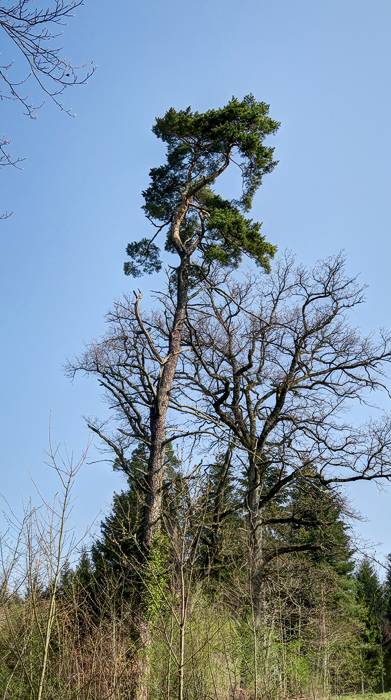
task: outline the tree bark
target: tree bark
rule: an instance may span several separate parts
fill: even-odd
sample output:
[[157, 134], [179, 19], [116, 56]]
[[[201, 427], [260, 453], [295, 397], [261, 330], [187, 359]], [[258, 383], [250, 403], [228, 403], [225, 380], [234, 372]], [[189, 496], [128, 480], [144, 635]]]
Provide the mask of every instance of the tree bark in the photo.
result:
[[148, 554], [155, 527], [159, 522], [161, 513], [162, 490], [164, 471], [164, 446], [169, 399], [174, 379], [182, 342], [182, 331], [186, 313], [188, 293], [189, 261], [188, 255], [183, 253], [178, 271], [177, 303], [172, 327], [169, 339], [169, 351], [161, 372], [154, 403], [151, 409], [150, 422], [151, 443], [147, 477], [147, 493], [142, 515], [141, 538], [141, 544], [144, 556]]
[[[140, 572], [147, 566], [154, 535], [159, 532], [162, 506], [162, 491], [164, 475], [164, 445], [165, 441], [167, 416], [170, 394], [173, 384], [178, 360], [181, 350], [183, 325], [185, 320], [188, 296], [190, 255], [183, 251], [179, 254], [181, 259], [177, 272], [177, 294], [176, 305], [172, 327], [170, 332], [168, 353], [162, 367], [155, 398], [150, 414], [150, 429], [151, 439], [146, 486], [147, 490], [142, 516], [140, 539]], [[147, 680], [149, 671], [148, 658], [148, 651], [151, 641], [151, 624], [145, 606], [143, 583], [141, 579], [139, 594], [137, 617], [135, 624], [135, 636], [137, 652], [133, 672], [133, 687], [131, 700], [147, 700], [148, 696]], [[176, 221], [177, 227], [181, 224]]]
[[[148, 562], [149, 554], [155, 533], [159, 530], [162, 506], [162, 491], [164, 472], [164, 451], [168, 405], [182, 344], [183, 327], [186, 317], [189, 286], [189, 273], [191, 256], [197, 248], [199, 242], [197, 238], [191, 243], [182, 240], [181, 228], [194, 196], [199, 191], [214, 181], [229, 166], [231, 146], [219, 168], [192, 183], [190, 172], [188, 184], [185, 188], [181, 201], [175, 211], [170, 228], [169, 238], [181, 261], [177, 269], [176, 301], [173, 322], [169, 335], [168, 353], [162, 365], [155, 398], [150, 411], [150, 451], [146, 484], [147, 491], [142, 516], [140, 535], [140, 571]], [[143, 583], [141, 580], [137, 620], [135, 626], [136, 641], [139, 651], [135, 669], [133, 688], [131, 700], [146, 700], [148, 696], [146, 681], [148, 673], [148, 650], [151, 640], [151, 626], [143, 604]]]

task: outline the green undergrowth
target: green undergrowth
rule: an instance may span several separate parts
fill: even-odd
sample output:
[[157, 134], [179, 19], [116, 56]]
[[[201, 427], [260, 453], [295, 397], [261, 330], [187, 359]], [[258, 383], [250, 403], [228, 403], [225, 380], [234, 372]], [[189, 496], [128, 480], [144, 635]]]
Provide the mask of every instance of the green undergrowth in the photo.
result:
[[391, 691], [386, 693], [372, 693], [364, 694], [348, 695], [338, 696], [337, 698], [333, 698], [333, 700], [391, 700]]

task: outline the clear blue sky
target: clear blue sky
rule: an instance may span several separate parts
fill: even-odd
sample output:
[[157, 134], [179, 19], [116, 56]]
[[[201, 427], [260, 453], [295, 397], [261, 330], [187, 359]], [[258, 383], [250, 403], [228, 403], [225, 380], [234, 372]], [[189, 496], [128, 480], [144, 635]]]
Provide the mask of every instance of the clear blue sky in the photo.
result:
[[[32, 478], [46, 491], [54, 487], [44, 463], [50, 412], [56, 437], [77, 453], [88, 439], [82, 415], [102, 415], [104, 408], [94, 383], [81, 379], [72, 384], [63, 376], [63, 363], [103, 330], [103, 318], [113, 299], [132, 288], [132, 281], [122, 275], [125, 244], [145, 232], [140, 193], [146, 183], [149, 168], [159, 162], [161, 148], [150, 131], [154, 118], [171, 106], [204, 109], [251, 92], [271, 105], [271, 115], [282, 122], [274, 141], [280, 166], [269, 176], [256, 200], [254, 215], [262, 220], [268, 237], [282, 249], [289, 247], [306, 263], [344, 248], [352, 271], [359, 272], [369, 285], [367, 305], [359, 317], [364, 329], [391, 325], [389, 302], [391, 287], [390, 269], [391, 55], [391, 5], [389, 0], [329, 0], [323, 3], [312, 0], [189, 0], [150, 0], [146, 2], [87, 0], [67, 30], [63, 43], [76, 64], [93, 59], [98, 70], [87, 86], [69, 91], [65, 99], [78, 115], [73, 120], [46, 104], [35, 121], [27, 121], [15, 106], [2, 103], [2, 132], [13, 139], [13, 151], [26, 157], [23, 172], [1, 171], [1, 207], [14, 210], [13, 218], [0, 224], [1, 250], [1, 426], [2, 494], [15, 509], [33, 493]], [[109, 506], [113, 489], [121, 482], [104, 463], [85, 467], [78, 483], [72, 520], [79, 530]], [[374, 487], [352, 490], [353, 503], [369, 521], [358, 526], [363, 537], [376, 544], [380, 556], [391, 549], [391, 529], [387, 512], [391, 502], [391, 488], [380, 495]]]

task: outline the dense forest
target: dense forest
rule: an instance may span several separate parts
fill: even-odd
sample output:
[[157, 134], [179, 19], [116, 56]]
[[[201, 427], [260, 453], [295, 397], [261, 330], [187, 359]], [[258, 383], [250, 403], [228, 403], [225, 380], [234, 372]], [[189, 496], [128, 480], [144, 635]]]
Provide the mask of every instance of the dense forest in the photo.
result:
[[68, 530], [67, 517], [80, 464], [63, 460], [56, 446], [50, 447], [50, 460], [61, 487], [55, 504], [26, 512], [22, 522], [11, 522], [9, 538], [3, 539], [0, 623], [0, 694], [3, 699], [232, 700], [323, 698], [346, 693], [391, 690], [391, 558], [384, 581], [379, 579], [377, 564], [356, 550], [345, 486], [359, 481], [378, 482], [391, 478], [391, 423], [374, 405], [382, 394], [388, 397], [387, 372], [391, 357], [391, 335], [384, 331], [364, 335], [354, 326], [355, 308], [364, 302], [363, 288], [349, 273], [343, 257], [337, 254], [306, 269], [290, 254], [279, 254], [250, 212], [254, 196], [276, 163], [269, 139], [280, 125], [270, 117], [268, 105], [249, 96], [203, 113], [171, 109], [156, 121], [152, 131], [166, 145], [166, 161], [150, 171], [150, 182], [143, 194], [146, 223], [153, 234], [128, 244], [125, 272], [129, 277], [151, 274], [156, 291], [146, 303], [137, 291], [116, 301], [107, 317], [107, 332], [67, 365], [68, 377], [86, 375], [100, 386], [110, 416], [88, 421], [88, 427], [104, 458], [124, 476], [125, 489], [114, 496], [112, 507], [92, 544], [83, 545]]

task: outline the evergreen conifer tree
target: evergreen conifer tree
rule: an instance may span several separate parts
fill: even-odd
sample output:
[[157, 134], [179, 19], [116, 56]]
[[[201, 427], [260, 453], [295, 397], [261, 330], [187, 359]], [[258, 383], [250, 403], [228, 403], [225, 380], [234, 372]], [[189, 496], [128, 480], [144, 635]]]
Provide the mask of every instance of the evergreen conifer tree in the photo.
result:
[[357, 596], [361, 609], [363, 629], [362, 634], [362, 672], [364, 689], [381, 690], [384, 683], [384, 670], [382, 644], [382, 637], [384, 606], [384, 598], [382, 586], [374, 567], [367, 556], [360, 563], [356, 574]]
[[387, 567], [386, 576], [383, 585], [383, 603], [384, 607], [383, 628], [383, 651], [384, 673], [384, 682], [386, 690], [391, 690], [391, 554], [388, 554], [387, 559]]
[[327, 486], [316, 478], [316, 472], [314, 471], [296, 482], [289, 499], [288, 508], [292, 514], [291, 537], [293, 541], [308, 545], [308, 552], [306, 556], [315, 564], [326, 564], [330, 566], [340, 575], [351, 575], [354, 569], [353, 554], [347, 524], [344, 518], [344, 506], [339, 492]]
[[203, 574], [211, 581], [217, 582], [227, 578], [234, 561], [240, 559], [240, 528], [244, 524], [241, 512], [240, 495], [234, 481], [232, 470], [232, 451], [230, 447], [224, 454], [220, 454], [210, 466], [203, 497], [204, 502], [203, 507], [205, 512], [200, 540], [200, 567]]

